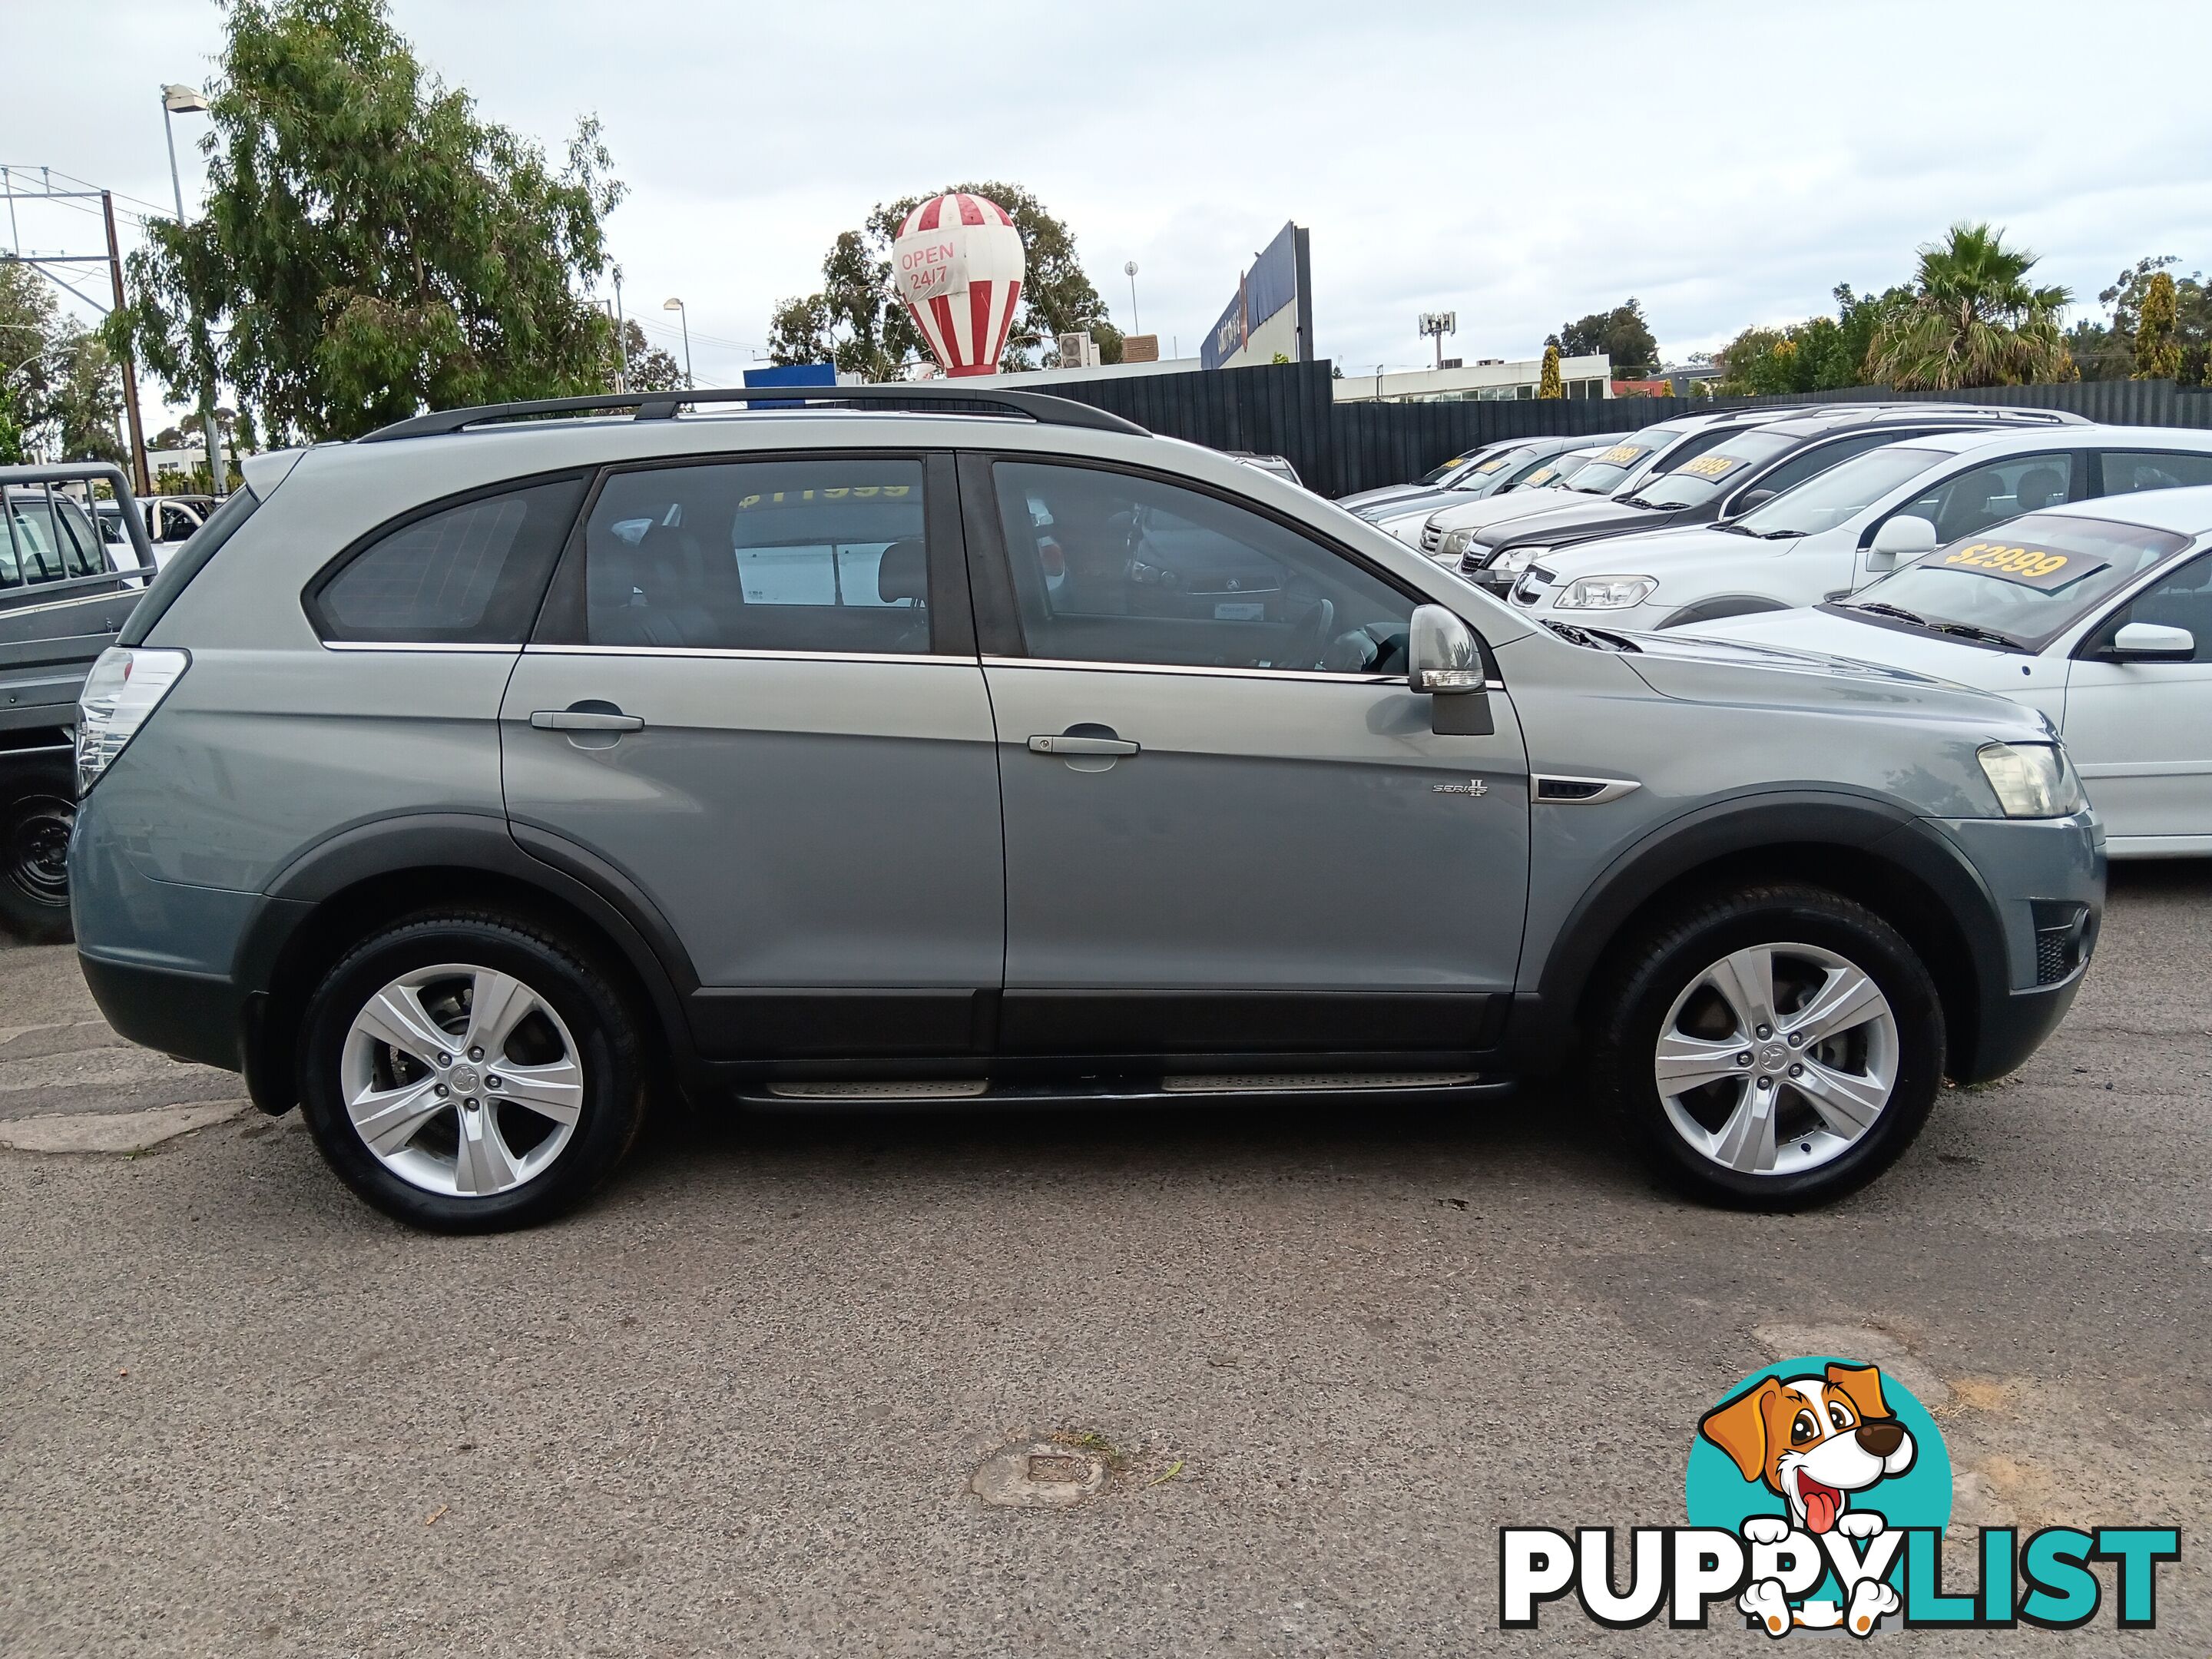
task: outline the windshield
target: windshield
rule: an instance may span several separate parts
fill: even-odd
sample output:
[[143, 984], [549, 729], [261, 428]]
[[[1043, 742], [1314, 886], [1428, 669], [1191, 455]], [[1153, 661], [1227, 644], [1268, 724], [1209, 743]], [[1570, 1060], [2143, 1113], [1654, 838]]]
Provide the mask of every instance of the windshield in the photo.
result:
[[1571, 488], [1585, 493], [1608, 494], [1632, 475], [1647, 457], [1674, 443], [1683, 435], [1682, 429], [1660, 426], [1642, 429], [1618, 443], [1598, 452], [1576, 477]]
[[1751, 534], [1777, 537], [1813, 535], [1850, 520], [1889, 492], [1952, 457], [1953, 451], [1896, 445], [1866, 452], [1811, 477], [1735, 520], [1735, 527]]
[[2118, 590], [2191, 544], [2184, 536], [2130, 525], [2054, 514], [2030, 514], [1937, 550], [1867, 586], [1846, 603], [1851, 609], [1886, 606], [1911, 613], [1937, 632], [1948, 626], [1997, 634], [2028, 650], [2039, 650]]
[[1448, 484], [1453, 475], [1468, 465], [1468, 457], [1463, 454], [1452, 457], [1415, 480], [1416, 484]]
[[1633, 499], [1657, 507], [1679, 508], [1704, 505], [1741, 482], [1754, 469], [1802, 443], [1801, 438], [1753, 430], [1737, 434], [1722, 444], [1645, 483]]
[[1561, 484], [1576, 477], [1589, 464], [1589, 457], [1586, 454], [1571, 453], [1553, 457], [1544, 464], [1524, 474], [1506, 488], [1510, 489], [1531, 489]]
[[1492, 456], [1455, 487], [1462, 492], [1480, 499], [1507, 489], [1538, 460], [1538, 453], [1533, 446], [1524, 446]]

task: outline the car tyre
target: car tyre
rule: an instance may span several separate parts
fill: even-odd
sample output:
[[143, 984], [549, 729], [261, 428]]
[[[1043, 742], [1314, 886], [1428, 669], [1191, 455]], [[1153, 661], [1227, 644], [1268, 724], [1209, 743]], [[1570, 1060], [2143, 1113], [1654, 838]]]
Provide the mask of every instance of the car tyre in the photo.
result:
[[328, 1164], [357, 1194], [388, 1215], [428, 1231], [483, 1233], [535, 1224], [567, 1211], [605, 1182], [632, 1147], [644, 1120], [647, 1072], [637, 1016], [611, 976], [556, 927], [498, 913], [459, 910], [411, 917], [364, 939], [328, 970], [303, 1013], [299, 1091], [305, 1118]]
[[[1947, 1037], [1941, 1000], [1925, 966], [1898, 931], [1865, 906], [1812, 884], [1778, 883], [1706, 896], [1669, 912], [1627, 941], [1595, 1003], [1594, 1083], [1657, 1173], [1692, 1196], [1729, 1207], [1781, 1212], [1826, 1202], [1862, 1187], [1895, 1161], [1918, 1135], [1942, 1087]], [[1761, 1019], [1760, 963], [1769, 988]]]
[[0, 805], [0, 925], [25, 943], [64, 943], [73, 937], [68, 883], [67, 851], [76, 814], [75, 769], [67, 760], [50, 758], [9, 763], [4, 775], [4, 805]]

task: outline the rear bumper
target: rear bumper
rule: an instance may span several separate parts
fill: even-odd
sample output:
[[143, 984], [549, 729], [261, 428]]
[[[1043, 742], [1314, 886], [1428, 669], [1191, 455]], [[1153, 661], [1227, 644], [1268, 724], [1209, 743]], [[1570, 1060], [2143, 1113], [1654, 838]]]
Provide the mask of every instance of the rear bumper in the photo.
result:
[[127, 1040], [183, 1060], [235, 1072], [242, 1070], [240, 999], [228, 977], [112, 961], [80, 950], [79, 961], [86, 982], [108, 1024]]

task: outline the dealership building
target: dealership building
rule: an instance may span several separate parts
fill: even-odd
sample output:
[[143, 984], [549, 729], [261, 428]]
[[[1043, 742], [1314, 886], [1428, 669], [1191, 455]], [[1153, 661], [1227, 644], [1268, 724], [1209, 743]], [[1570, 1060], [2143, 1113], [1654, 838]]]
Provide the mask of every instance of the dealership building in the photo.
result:
[[[1484, 360], [1465, 366], [1447, 359], [1444, 366], [1433, 369], [1364, 375], [1347, 374], [1334, 384], [1337, 401], [1390, 401], [1515, 400], [1535, 398], [1542, 380], [1541, 358], [1518, 361]], [[1610, 356], [1601, 353], [1562, 358], [1559, 368], [1565, 396], [1572, 399], [1612, 397]]]

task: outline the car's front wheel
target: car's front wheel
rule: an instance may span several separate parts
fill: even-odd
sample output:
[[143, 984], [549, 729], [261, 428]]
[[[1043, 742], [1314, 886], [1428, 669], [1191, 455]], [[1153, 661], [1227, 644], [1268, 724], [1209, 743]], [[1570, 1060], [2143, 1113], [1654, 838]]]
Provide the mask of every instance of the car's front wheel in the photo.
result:
[[1737, 1207], [1781, 1210], [1825, 1201], [1861, 1187], [1894, 1161], [1919, 1133], [1941, 1087], [1946, 1036], [1939, 994], [1923, 963], [1892, 926], [1861, 905], [1817, 886], [1779, 884], [1705, 898], [1665, 917], [1630, 944], [1599, 1001], [1596, 1079], [1659, 1170], [1698, 1196]]
[[400, 1219], [438, 1231], [483, 1231], [532, 1224], [576, 1203], [610, 1174], [634, 1141], [643, 1115], [643, 1071], [636, 1020], [612, 981], [554, 928], [498, 915], [460, 912], [406, 920], [362, 941], [332, 968], [307, 1005], [301, 1047], [301, 1097], [307, 1120], [328, 1164], [362, 1198]]

